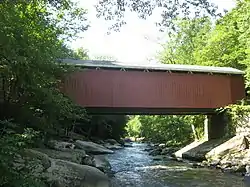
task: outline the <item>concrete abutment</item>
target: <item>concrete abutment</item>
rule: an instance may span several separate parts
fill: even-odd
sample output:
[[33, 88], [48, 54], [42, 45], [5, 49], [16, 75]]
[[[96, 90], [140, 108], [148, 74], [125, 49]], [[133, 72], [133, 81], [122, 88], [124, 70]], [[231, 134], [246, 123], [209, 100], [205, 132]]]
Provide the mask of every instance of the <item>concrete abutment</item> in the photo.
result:
[[204, 122], [204, 131], [205, 129], [204, 135], [206, 140], [210, 140], [222, 138], [226, 135], [227, 131], [227, 127], [229, 123], [229, 119], [225, 113], [223, 112], [218, 112], [220, 113], [210, 114], [212, 115], [207, 115], [207, 117]]

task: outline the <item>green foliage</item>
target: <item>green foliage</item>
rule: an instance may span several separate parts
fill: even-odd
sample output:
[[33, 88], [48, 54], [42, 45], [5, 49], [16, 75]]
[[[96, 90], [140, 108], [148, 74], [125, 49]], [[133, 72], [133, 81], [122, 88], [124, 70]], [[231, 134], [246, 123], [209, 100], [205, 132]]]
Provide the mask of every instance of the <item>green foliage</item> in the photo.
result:
[[192, 139], [192, 137], [190, 136], [192, 132], [189, 124], [186, 123], [185, 118], [186, 117], [180, 116], [143, 116], [140, 120], [142, 124], [141, 131], [142, 129], [142, 136], [143, 134], [146, 138], [150, 138], [152, 141], [159, 142], [167, 143], [169, 145], [174, 145], [185, 144], [189, 143]]
[[226, 111], [231, 120], [231, 122], [228, 127], [228, 136], [230, 136], [235, 135], [236, 131], [236, 129], [239, 129], [241, 131], [245, 131], [245, 132], [249, 131], [250, 112], [250, 107], [249, 102], [243, 101], [241, 103], [229, 105], [221, 110]]
[[126, 126], [126, 130], [128, 134], [128, 136], [133, 137], [140, 137], [141, 135], [141, 123], [139, 117], [140, 116], [132, 116], [128, 122]]
[[[237, 68], [246, 72], [246, 87], [249, 87], [250, 83], [250, 57], [249, 59], [250, 45], [249, 39], [250, 31], [249, 27], [250, 21], [250, 1], [246, 0], [241, 1], [237, 1], [237, 6], [223, 17], [216, 21], [215, 25], [212, 25], [211, 21], [207, 18], [201, 18], [177, 20], [175, 23], [177, 27], [177, 32], [171, 35], [167, 44], [165, 44], [163, 52], [159, 56], [162, 63], [182, 64], [189, 64], [215, 66], [223, 66]], [[229, 135], [235, 134], [235, 128], [248, 124], [246, 120], [249, 113], [249, 105], [246, 103], [241, 105], [232, 105], [225, 108], [228, 114], [232, 119], [232, 124], [229, 125], [228, 134]]]
[[30, 170], [29, 170], [32, 166], [28, 164], [24, 167], [26, 168], [19, 169], [17, 164], [16, 166], [13, 160], [17, 160], [20, 156], [20, 152], [25, 148], [33, 144], [35, 139], [39, 136], [39, 132], [35, 131], [32, 129], [24, 129], [24, 132], [20, 134], [16, 134], [13, 130], [18, 125], [6, 120], [4, 121], [0, 121], [0, 124], [3, 129], [1, 132], [0, 141], [0, 169], [1, 167], [0, 174], [0, 186], [7, 187], [26, 187], [30, 186], [39, 187], [44, 186], [44, 183], [39, 179], [34, 177]]
[[176, 27], [174, 20], [180, 16], [188, 19], [189, 18], [194, 15], [197, 17], [201, 17], [207, 15], [214, 17], [221, 16], [221, 15], [217, 10], [217, 6], [207, 0], [185, 0], [181, 1], [175, 0], [176, 1], [168, 0], [164, 1], [154, 0], [149, 1], [141, 0], [126, 0], [128, 1], [120, 0], [116, 1], [110, 0], [100, 1], [99, 2], [96, 7], [97, 11], [97, 17], [103, 17], [107, 21], [111, 21], [111, 27], [109, 28], [118, 31], [122, 25], [126, 24], [125, 17], [125, 12], [129, 11], [137, 13], [138, 17], [142, 19], [146, 19], [153, 14], [153, 12], [155, 9], [162, 11], [161, 15], [162, 19], [156, 24], [161, 31], [167, 28], [169, 32], [173, 31]]
[[249, 19], [250, 15], [249, 11], [250, 3], [249, 1], [238, 1], [237, 7], [223, 17], [217, 20], [215, 25], [213, 26], [209, 18], [182, 19], [175, 21], [178, 31], [169, 36], [169, 40], [160, 56], [160, 60], [164, 63], [189, 64], [216, 66], [227, 66], [237, 68], [243, 70], [247, 69], [249, 66], [249, 48], [250, 46], [248, 37], [250, 32], [248, 26], [250, 22]]
[[[0, 57], [1, 83], [3, 90], [2, 96], [3, 100], [2, 105], [5, 109], [2, 114], [1, 118], [13, 118], [17, 122], [23, 125], [28, 125], [41, 130], [67, 128], [75, 121], [84, 117], [84, 111], [78, 108], [67, 98], [58, 89], [64, 74], [70, 70], [65, 66], [58, 66], [57, 59], [72, 52], [64, 46], [64, 42], [61, 38], [67, 36], [67, 40], [75, 35], [72, 34], [87, 29], [84, 17], [85, 11], [78, 8], [74, 3], [66, 0], [50, 4], [52, 1], [41, 0], [39, 1], [16, 1], [13, 3], [6, 1], [0, 4], [0, 24], [1, 28], [0, 35], [2, 39], [0, 45]], [[75, 25], [68, 27], [64, 27], [76, 18], [80, 19], [81, 26]], [[55, 8], [50, 5], [55, 5], [58, 11], [50, 12]]]
[[[0, 148], [0, 186], [8, 187], [25, 186], [42, 186], [41, 182], [38, 177], [36, 180], [28, 167], [20, 171], [13, 165], [16, 158], [25, 147], [33, 144], [34, 139], [40, 139], [45, 138], [45, 136], [68, 132], [74, 125], [75, 121], [86, 119], [85, 110], [77, 106], [68, 98], [61, 93], [59, 88], [64, 75], [73, 69], [63, 64], [58, 64], [57, 59], [61, 58], [72, 57], [83, 58], [88, 55], [81, 49], [75, 52], [68, 48], [64, 43], [69, 40], [75, 37], [78, 32], [86, 30], [87, 28], [85, 16], [86, 11], [80, 8], [76, 4], [69, 0], [37, 0], [27, 1], [19, 0], [11, 1], [5, 0], [0, 3], [0, 67]], [[42, 132], [37, 135], [37, 131]], [[11, 123], [8, 119], [12, 119]]]
[[[196, 135], [198, 138], [202, 138], [203, 134], [203, 126], [204, 116], [186, 116], [168, 115], [162, 116], [164, 115], [157, 115], [153, 116], [148, 115], [144, 116], [135, 116], [131, 118], [127, 125], [127, 130], [129, 135], [135, 137], [144, 137], [148, 140], [155, 142], [161, 143], [165, 143], [169, 146], [182, 146], [187, 144], [194, 140]], [[193, 124], [196, 130], [195, 133], [192, 130], [191, 125]]]
[[190, 64], [192, 65], [197, 64], [197, 60], [196, 60], [194, 51], [197, 49], [202, 48], [206, 42], [207, 36], [208, 38], [207, 33], [209, 33], [211, 29], [211, 22], [209, 18], [205, 17], [206, 18], [188, 19], [182, 20], [180, 19], [176, 20], [175, 23], [178, 29], [175, 33], [170, 34], [168, 38], [168, 42], [164, 45], [164, 50], [160, 53], [158, 58], [159, 58], [162, 63], [173, 64]]

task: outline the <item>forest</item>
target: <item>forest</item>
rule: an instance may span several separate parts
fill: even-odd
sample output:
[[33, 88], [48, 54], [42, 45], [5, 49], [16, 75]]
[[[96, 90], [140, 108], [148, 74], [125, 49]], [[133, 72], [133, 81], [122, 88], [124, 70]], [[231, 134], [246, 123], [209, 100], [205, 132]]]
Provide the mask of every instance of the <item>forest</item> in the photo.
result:
[[[99, 138], [104, 139], [111, 138], [118, 139], [125, 136], [144, 137], [151, 141], [168, 143], [169, 145], [180, 146], [202, 137], [204, 116], [120, 116], [116, 115], [104, 116], [89, 116], [84, 109], [76, 105], [60, 91], [59, 86], [64, 75], [77, 69], [68, 65], [57, 63], [59, 58], [89, 59], [88, 54], [84, 48], [73, 50], [66, 43], [77, 37], [78, 33], [86, 31], [89, 27], [86, 16], [88, 11], [79, 7], [76, 2], [69, 0], [35, 0], [27, 1], [17, 0], [13, 1], [3, 0], [0, 4], [0, 73], [0, 169], [0, 186], [42, 186], [38, 180], [27, 170], [18, 171], [13, 166], [12, 160], [25, 148], [35, 146], [53, 137], [61, 138], [70, 137], [70, 132], [76, 132], [84, 135], [86, 139]], [[158, 54], [157, 58], [163, 63], [188, 64], [215, 66], [226, 66], [244, 70], [246, 74], [246, 88], [250, 82], [250, 31], [249, 27], [250, 21], [250, 0], [237, 1], [237, 6], [231, 11], [220, 17], [214, 22], [210, 16], [189, 17], [179, 18], [176, 12], [178, 6], [183, 6], [175, 3], [170, 11], [172, 16], [164, 15], [161, 27], [174, 27], [168, 34], [168, 41], [164, 46], [164, 50]], [[117, 5], [103, 3], [97, 7], [98, 15], [112, 21], [118, 21], [114, 25], [115, 30], [121, 26], [123, 6], [118, 6], [119, 11], [114, 15], [110, 14], [106, 15], [108, 7]], [[249, 113], [250, 109], [248, 102], [246, 101], [235, 105], [227, 107], [228, 115], [232, 116], [232, 126], [237, 125], [238, 118]], [[145, 7], [145, 11], [141, 11], [140, 7], [135, 6], [132, 2], [132, 11], [138, 12], [139, 16], [146, 19], [144, 15], [150, 15], [152, 5]], [[215, 13], [212, 7], [204, 2], [206, 9], [213, 17]], [[198, 4], [191, 4], [196, 7], [205, 7]], [[228, 131], [230, 136], [233, 132], [233, 128]], [[187, 134], [184, 138], [183, 133]]]

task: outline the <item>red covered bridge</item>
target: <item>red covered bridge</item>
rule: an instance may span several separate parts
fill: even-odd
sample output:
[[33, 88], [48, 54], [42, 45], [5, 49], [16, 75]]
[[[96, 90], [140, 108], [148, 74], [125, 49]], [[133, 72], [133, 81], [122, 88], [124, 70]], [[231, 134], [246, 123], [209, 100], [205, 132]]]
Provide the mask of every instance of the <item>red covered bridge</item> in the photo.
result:
[[64, 59], [63, 62], [81, 67], [81, 69], [67, 76], [64, 81], [63, 92], [71, 98], [76, 103], [84, 107], [89, 111], [95, 113], [149, 114], [177, 114], [212, 113], [216, 109], [231, 104], [235, 103], [245, 97], [244, 79], [243, 76], [244, 72], [236, 69], [223, 67], [213, 67], [186, 65], [158, 64], [136, 65], [130, 65], [112, 61], [84, 60], [78, 60]]

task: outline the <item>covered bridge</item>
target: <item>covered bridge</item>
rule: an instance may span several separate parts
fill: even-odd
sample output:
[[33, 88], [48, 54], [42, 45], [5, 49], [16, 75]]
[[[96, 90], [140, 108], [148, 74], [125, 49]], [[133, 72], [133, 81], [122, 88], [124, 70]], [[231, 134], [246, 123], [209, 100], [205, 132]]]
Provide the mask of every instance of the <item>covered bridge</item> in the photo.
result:
[[189, 114], [202, 113], [207, 114], [212, 113], [218, 108], [235, 103], [245, 97], [244, 72], [233, 68], [223, 67], [215, 67], [186, 65], [164, 64], [149, 64], [143, 65], [129, 64], [113, 61], [87, 60], [79, 60], [65, 59], [61, 61], [74, 65], [82, 68], [78, 71], [74, 72], [66, 77], [63, 84], [62, 91], [72, 99], [76, 103], [86, 108], [90, 113], [106, 114], [110, 113], [133, 114]]
[[216, 109], [227, 105], [236, 103], [245, 97], [244, 72], [236, 69], [224, 67], [213, 67], [186, 65], [158, 64], [150, 64], [143, 65], [127, 64], [113, 61], [81, 60], [64, 59], [63, 62], [80, 67], [80, 69], [66, 76], [62, 86], [62, 91], [72, 99], [77, 104], [86, 108], [89, 113], [96, 114], [190, 114], [206, 114], [207, 118], [204, 123], [205, 127], [205, 135], [207, 139], [214, 139], [224, 137], [228, 120], [223, 113], [215, 113]]

